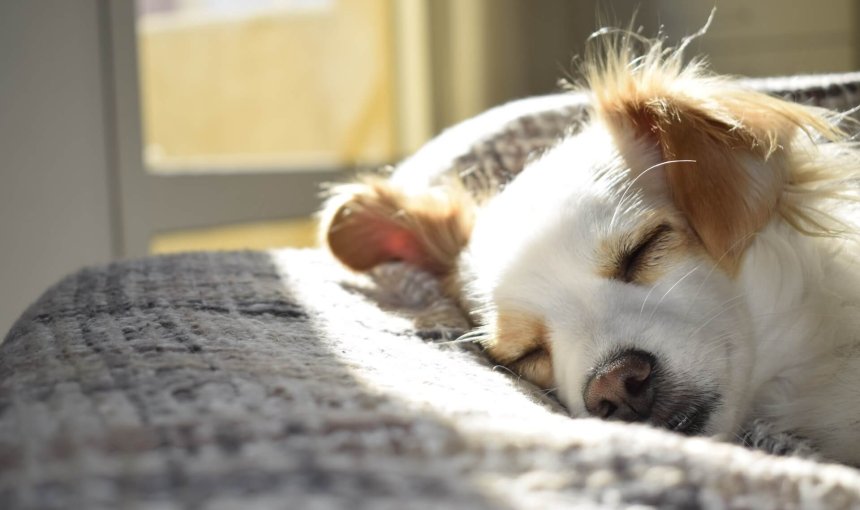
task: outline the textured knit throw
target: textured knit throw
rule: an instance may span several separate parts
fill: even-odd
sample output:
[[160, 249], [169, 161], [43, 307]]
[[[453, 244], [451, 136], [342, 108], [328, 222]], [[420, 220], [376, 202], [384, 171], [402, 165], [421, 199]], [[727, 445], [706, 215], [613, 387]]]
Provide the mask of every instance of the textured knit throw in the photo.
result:
[[[349, 274], [320, 250], [265, 252], [200, 253], [148, 258], [79, 271], [52, 287], [20, 318], [0, 347], [0, 508], [214, 508], [391, 508], [650, 508], [860, 508], [860, 473], [856, 469], [793, 456], [777, 456], [705, 438], [689, 438], [643, 426], [569, 418], [553, 399], [488, 362], [477, 348], [452, 341], [469, 327], [460, 309], [442, 295], [432, 277], [398, 264], [383, 265], [368, 275]], [[397, 170], [430, 179], [442, 172], [455, 172], [476, 188], [502, 186], [536, 150], [542, 150], [584, 115], [579, 96], [552, 96], [505, 106], [448, 131]], [[770, 451], [809, 455], [789, 437], [772, 436], [764, 425], [748, 432], [747, 442]], [[858, 76], [825, 77], [818, 99], [854, 102]]]

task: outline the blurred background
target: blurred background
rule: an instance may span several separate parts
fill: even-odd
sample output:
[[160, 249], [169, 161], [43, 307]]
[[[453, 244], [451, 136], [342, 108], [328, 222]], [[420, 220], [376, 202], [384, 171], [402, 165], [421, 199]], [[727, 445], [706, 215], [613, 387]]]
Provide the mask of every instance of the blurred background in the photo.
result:
[[[697, 31], [706, 22], [712, 3], [677, 0], [638, 1], [554, 0], [80, 0], [3, 0], [0, 4], [0, 335], [46, 287], [74, 269], [119, 258], [186, 250], [313, 246], [319, 184], [344, 178], [351, 171], [396, 163], [445, 127], [510, 99], [553, 92], [597, 23], [598, 5], [605, 18], [626, 25], [634, 14], [647, 35], [664, 31], [672, 41]], [[849, 71], [860, 68], [858, 1], [716, 0], [716, 17], [708, 34], [693, 45], [691, 53], [705, 53], [717, 71], [750, 76]]]

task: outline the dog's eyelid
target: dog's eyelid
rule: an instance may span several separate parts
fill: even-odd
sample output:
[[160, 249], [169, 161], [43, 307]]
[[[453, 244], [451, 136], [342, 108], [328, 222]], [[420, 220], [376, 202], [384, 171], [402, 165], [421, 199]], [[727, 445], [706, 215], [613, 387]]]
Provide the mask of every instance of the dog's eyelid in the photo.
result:
[[643, 259], [651, 252], [658, 247], [660, 242], [669, 234], [673, 231], [672, 226], [666, 223], [661, 223], [652, 229], [627, 251], [622, 253], [619, 259], [618, 274], [617, 278], [625, 282], [631, 283], [635, 283], [637, 274], [642, 268]]
[[548, 351], [544, 345], [538, 345], [526, 351], [518, 358], [513, 362], [516, 363], [523, 362], [536, 357], [541, 356], [548, 354]]
[[538, 364], [548, 360], [550, 355], [549, 350], [542, 346], [538, 346], [524, 352], [523, 354], [513, 361], [509, 363], [510, 367], [521, 375], [523, 375], [523, 371], [533, 369], [538, 366]]

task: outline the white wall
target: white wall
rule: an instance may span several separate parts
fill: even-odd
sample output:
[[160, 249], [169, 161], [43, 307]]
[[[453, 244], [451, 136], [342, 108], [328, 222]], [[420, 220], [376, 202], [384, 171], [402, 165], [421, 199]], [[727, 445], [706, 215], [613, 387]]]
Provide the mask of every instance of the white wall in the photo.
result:
[[0, 4], [0, 341], [20, 313], [48, 286], [64, 275], [84, 265], [108, 261], [112, 253], [108, 170], [103, 105], [97, 0], [3, 0]]

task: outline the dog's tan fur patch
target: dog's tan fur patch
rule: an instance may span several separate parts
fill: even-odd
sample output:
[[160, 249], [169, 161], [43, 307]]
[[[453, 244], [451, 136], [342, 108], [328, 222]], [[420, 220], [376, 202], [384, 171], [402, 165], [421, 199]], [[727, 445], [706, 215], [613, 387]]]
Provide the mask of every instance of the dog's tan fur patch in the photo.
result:
[[489, 355], [498, 362], [505, 365], [519, 376], [543, 388], [550, 388], [554, 386], [554, 380], [547, 326], [542, 318], [529, 313], [517, 310], [501, 310], [492, 328], [490, 336], [485, 345]]

